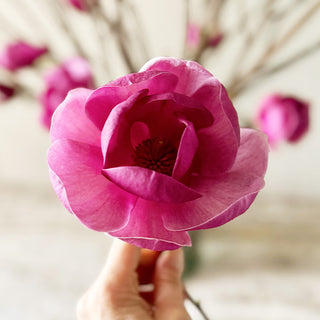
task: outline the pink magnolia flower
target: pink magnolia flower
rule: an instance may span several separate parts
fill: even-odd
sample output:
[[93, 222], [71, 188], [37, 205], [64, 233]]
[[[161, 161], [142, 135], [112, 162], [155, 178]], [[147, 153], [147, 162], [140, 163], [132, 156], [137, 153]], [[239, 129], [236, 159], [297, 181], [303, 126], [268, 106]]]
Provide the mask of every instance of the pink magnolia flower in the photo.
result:
[[93, 88], [93, 79], [89, 63], [83, 57], [74, 57], [67, 60], [45, 74], [44, 79], [46, 87], [40, 97], [40, 101], [42, 108], [41, 122], [45, 127], [50, 128], [52, 115], [58, 106], [65, 98], [70, 90], [80, 87], [89, 88]]
[[50, 134], [52, 144], [47, 154], [52, 184], [58, 196], [68, 210], [90, 229], [104, 232], [138, 246], [161, 251], [192, 245], [187, 231], [217, 227], [245, 212], [264, 185], [264, 176], [267, 164], [268, 145], [266, 136], [262, 133], [251, 129], [239, 129], [237, 114], [222, 84], [198, 63], [173, 58], [156, 58], [145, 64], [139, 73], [130, 74], [113, 81], [95, 90], [81, 89], [72, 90], [54, 114]]
[[5, 101], [9, 99], [14, 95], [15, 91], [15, 89], [13, 87], [5, 85], [0, 83], [0, 103]]
[[45, 47], [37, 47], [29, 44], [23, 41], [17, 41], [7, 46], [0, 54], [0, 66], [10, 71], [14, 71], [23, 67], [31, 65], [36, 59], [48, 52], [48, 49]]
[[265, 97], [261, 102], [256, 117], [257, 126], [268, 135], [270, 144], [271, 146], [275, 146], [279, 141], [297, 142], [307, 131], [309, 127], [309, 104], [306, 102], [294, 97], [280, 95], [279, 93]]

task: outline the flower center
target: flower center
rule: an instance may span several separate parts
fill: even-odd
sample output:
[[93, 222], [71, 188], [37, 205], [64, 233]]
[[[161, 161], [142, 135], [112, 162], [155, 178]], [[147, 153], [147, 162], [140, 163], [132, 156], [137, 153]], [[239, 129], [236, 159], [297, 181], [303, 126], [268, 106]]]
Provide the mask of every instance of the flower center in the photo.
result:
[[159, 138], [158, 137], [151, 139], [146, 139], [136, 146], [135, 151], [134, 157], [134, 161], [136, 165], [156, 171], [164, 174], [171, 175], [173, 170], [177, 154], [177, 150], [168, 140], [164, 138]]

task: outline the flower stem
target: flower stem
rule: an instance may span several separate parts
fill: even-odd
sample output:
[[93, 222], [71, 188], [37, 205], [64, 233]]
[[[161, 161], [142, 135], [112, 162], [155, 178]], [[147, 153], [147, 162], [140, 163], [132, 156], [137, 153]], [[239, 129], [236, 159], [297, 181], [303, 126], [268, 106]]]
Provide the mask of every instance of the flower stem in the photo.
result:
[[202, 316], [205, 320], [210, 320], [209, 318], [202, 308], [200, 302], [193, 299], [189, 292], [188, 292], [186, 288], [184, 288], [184, 293], [188, 300], [192, 303]]

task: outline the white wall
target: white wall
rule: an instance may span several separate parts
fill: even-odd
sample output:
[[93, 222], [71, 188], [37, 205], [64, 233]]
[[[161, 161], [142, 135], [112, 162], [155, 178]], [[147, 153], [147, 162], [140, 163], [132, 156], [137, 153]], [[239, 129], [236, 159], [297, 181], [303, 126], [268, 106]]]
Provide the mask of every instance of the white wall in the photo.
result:
[[[269, 169], [267, 175], [267, 182], [266, 193], [277, 195], [289, 195], [318, 198], [319, 192], [320, 171], [318, 167], [320, 160], [320, 114], [319, 107], [320, 103], [319, 86], [320, 64], [320, 56], [318, 51], [280, 74], [271, 77], [249, 90], [235, 102], [235, 106], [242, 112], [253, 112], [261, 96], [275, 91], [293, 93], [310, 100], [311, 104], [311, 129], [307, 136], [297, 145], [281, 145], [278, 150], [271, 152]], [[10, 185], [40, 186], [49, 184], [48, 180], [46, 160], [46, 150], [49, 145], [48, 134], [38, 123], [40, 109], [36, 102], [30, 103], [20, 100], [4, 105], [0, 105], [0, 189]], [[183, 1], [161, 0], [140, 0], [135, 2], [139, 7], [146, 34], [150, 42], [152, 55], [156, 56], [165, 55], [179, 56], [181, 54], [183, 33]], [[312, 19], [311, 23], [300, 36], [298, 41], [290, 44], [290, 53], [297, 49], [307, 42], [309, 38], [319, 37], [320, 19]], [[210, 71], [224, 80], [222, 57], [210, 63]], [[2, 15], [5, 5], [9, 6], [9, 2], [2, 1], [0, 5]], [[123, 73], [120, 67], [114, 72], [117, 76]], [[0, 41], [5, 42], [8, 37], [0, 37]], [[115, 58], [110, 54], [110, 60]], [[33, 4], [40, 0], [33, 0]], [[235, 50], [231, 45], [230, 50]]]

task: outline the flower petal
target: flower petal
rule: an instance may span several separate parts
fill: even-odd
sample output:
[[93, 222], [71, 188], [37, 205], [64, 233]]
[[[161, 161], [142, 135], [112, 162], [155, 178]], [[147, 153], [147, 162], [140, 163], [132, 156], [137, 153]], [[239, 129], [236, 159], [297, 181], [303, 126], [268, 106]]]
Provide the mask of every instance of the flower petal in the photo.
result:
[[175, 90], [176, 93], [184, 94], [188, 96], [192, 96], [202, 85], [208, 78], [212, 78], [213, 75], [196, 62], [192, 61], [186, 61], [181, 59], [173, 58], [161, 57], [152, 59], [145, 64], [140, 70], [140, 72], [149, 71], [164, 71], [172, 73], [178, 77], [179, 81]]
[[205, 106], [209, 110], [211, 111], [215, 121], [213, 125], [198, 132], [199, 141], [198, 166], [198, 171], [200, 175], [209, 176], [224, 172], [231, 168], [235, 160], [239, 145], [240, 135], [240, 131], [236, 114], [230, 100], [227, 95], [225, 90], [221, 84], [217, 81], [210, 81], [210, 85], [206, 85], [197, 91], [193, 97]]
[[193, 123], [196, 130], [199, 130], [203, 128], [209, 127], [214, 123], [214, 119], [210, 111], [201, 105], [198, 100], [176, 93], [163, 93], [161, 94], [149, 95], [141, 100], [139, 104], [128, 114], [128, 118], [135, 120], [145, 118], [150, 114], [152, 115], [156, 112], [166, 115], [162, 118], [170, 118], [172, 117], [177, 118], [181, 117]]
[[132, 157], [133, 149], [131, 143], [131, 122], [129, 122], [126, 116], [128, 110], [132, 108], [136, 101], [147, 94], [147, 90], [142, 90], [130, 96], [129, 98], [118, 105], [112, 110], [105, 124], [101, 133], [101, 147], [104, 159], [105, 166], [110, 167], [133, 164], [132, 161]]
[[181, 231], [170, 231], [164, 228], [161, 216], [161, 213], [157, 212], [154, 203], [139, 198], [134, 208], [130, 214], [130, 218], [127, 224], [121, 229], [108, 233], [111, 235], [119, 238], [136, 246], [158, 251], [173, 250], [183, 246], [191, 246], [191, 241], [187, 232]]
[[52, 170], [53, 184], [54, 188], [67, 209], [76, 215], [81, 222], [88, 227], [94, 230], [107, 232], [121, 228], [126, 224], [129, 217], [129, 213], [132, 209], [136, 200], [135, 196], [129, 194], [112, 183], [101, 174], [101, 169], [103, 165], [103, 160], [100, 149], [94, 146], [70, 140], [57, 140], [51, 146], [48, 153], [48, 161], [51, 172]]
[[156, 94], [166, 92], [173, 92], [178, 81], [176, 76], [167, 72], [156, 72], [153, 71], [149, 72], [145, 72], [133, 74], [130, 74], [114, 81], [94, 91], [87, 101], [86, 108], [86, 112], [88, 116], [101, 131], [111, 111], [114, 107], [131, 96], [131, 95], [144, 89], [148, 89], [149, 94]]
[[251, 129], [241, 129], [241, 143], [234, 166], [227, 172], [219, 175], [213, 178], [200, 177], [194, 177], [194, 180], [190, 182], [190, 186], [204, 196], [200, 199], [170, 206], [164, 204], [162, 208], [165, 227], [171, 230], [188, 230], [215, 227], [232, 219], [244, 212], [252, 202], [257, 194], [264, 186], [264, 176], [267, 165], [267, 158], [269, 149], [266, 136], [262, 133]]
[[87, 117], [84, 110], [85, 101], [92, 91], [92, 90], [80, 88], [70, 91], [65, 100], [60, 105], [55, 112], [52, 119], [52, 123], [50, 133], [50, 140], [53, 142], [59, 139], [70, 139], [96, 146], [100, 146], [100, 132], [92, 122]]
[[199, 143], [197, 136], [192, 123], [184, 120], [180, 120], [186, 125], [186, 127], [182, 135], [175, 164], [172, 175], [174, 179], [180, 180], [183, 177], [190, 167], [193, 161], [195, 155], [198, 149]]
[[193, 200], [202, 196], [195, 191], [169, 176], [149, 169], [133, 166], [123, 166], [119, 167], [104, 169], [102, 170], [103, 174], [120, 187], [128, 192], [144, 199], [158, 202], [179, 203]]
[[[218, 80], [209, 72], [196, 62], [182, 60], [174, 58], [155, 58], [146, 63], [140, 71], [166, 71], [175, 74], [179, 79], [175, 92], [192, 97], [197, 103], [197, 105], [201, 105], [211, 112], [215, 123], [206, 130], [202, 130], [199, 136], [200, 147], [199, 148], [203, 153], [199, 155], [200, 163], [197, 165], [201, 175], [205, 174], [210, 175], [228, 170], [233, 164], [239, 144], [239, 127], [237, 114], [224, 88]], [[228, 144], [224, 143], [227, 139]]]

